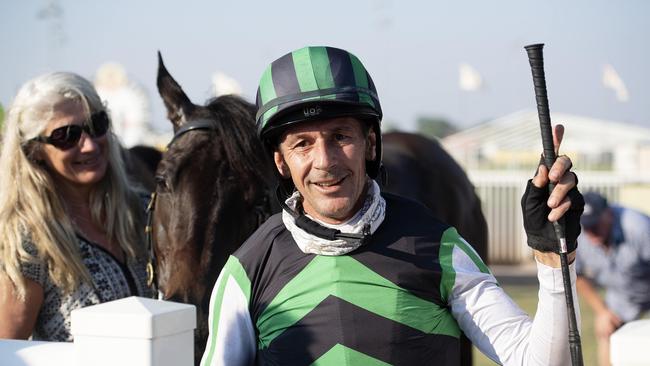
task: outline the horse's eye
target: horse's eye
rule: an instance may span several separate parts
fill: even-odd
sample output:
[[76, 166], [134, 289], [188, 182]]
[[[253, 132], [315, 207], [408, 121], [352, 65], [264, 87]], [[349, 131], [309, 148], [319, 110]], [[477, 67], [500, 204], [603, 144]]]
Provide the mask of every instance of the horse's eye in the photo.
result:
[[156, 175], [154, 178], [156, 183], [159, 188], [166, 190], [168, 189], [167, 181], [164, 175]]

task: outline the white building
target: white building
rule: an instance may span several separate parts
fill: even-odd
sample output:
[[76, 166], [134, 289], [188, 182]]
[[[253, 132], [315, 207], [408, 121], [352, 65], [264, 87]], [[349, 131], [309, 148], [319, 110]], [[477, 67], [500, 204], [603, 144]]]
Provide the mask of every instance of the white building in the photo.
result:
[[[519, 263], [531, 260], [532, 256], [526, 244], [519, 202], [527, 181], [533, 174], [539, 162], [542, 146], [538, 115], [536, 111], [520, 111], [467, 129], [442, 139], [442, 143], [449, 153], [464, 167], [482, 202], [482, 209], [488, 223], [489, 235], [489, 263]], [[579, 187], [582, 192], [593, 190], [601, 192], [612, 202], [617, 202], [650, 214], [650, 129], [620, 122], [601, 120], [553, 112], [551, 121], [565, 125], [565, 135], [559, 152], [570, 156], [579, 177]]]
[[[650, 128], [643, 127], [622, 122], [602, 120], [561, 113], [552, 113], [552, 122], [565, 125], [566, 132], [559, 153], [570, 155], [574, 163], [575, 168], [581, 171], [590, 171], [611, 172], [618, 175], [639, 175], [648, 176], [650, 168]], [[536, 111], [520, 111], [470, 128], [447, 137], [442, 140], [444, 146], [466, 170], [503, 170], [534, 169], [538, 162], [542, 148], [538, 115]]]

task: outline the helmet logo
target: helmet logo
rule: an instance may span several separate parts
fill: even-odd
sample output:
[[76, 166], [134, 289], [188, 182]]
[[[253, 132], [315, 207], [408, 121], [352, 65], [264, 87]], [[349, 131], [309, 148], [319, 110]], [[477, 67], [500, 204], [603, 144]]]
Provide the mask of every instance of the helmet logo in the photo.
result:
[[303, 108], [303, 113], [305, 117], [311, 117], [319, 115], [322, 111], [322, 108], [318, 105], [314, 106], [308, 107]]

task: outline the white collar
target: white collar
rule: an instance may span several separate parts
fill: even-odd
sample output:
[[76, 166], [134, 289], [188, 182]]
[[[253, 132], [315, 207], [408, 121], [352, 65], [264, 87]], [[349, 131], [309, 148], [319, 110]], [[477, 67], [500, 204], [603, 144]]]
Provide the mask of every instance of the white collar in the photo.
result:
[[[384, 220], [385, 214], [386, 203], [383, 197], [381, 197], [379, 185], [373, 180], [369, 179], [370, 183], [365, 202], [363, 206], [352, 218], [341, 224], [328, 224], [307, 215], [312, 220], [326, 227], [339, 230], [344, 233], [362, 234], [365, 226], [369, 226], [371, 234], [375, 232]], [[361, 241], [347, 241], [342, 239], [332, 240], [324, 239], [308, 233], [296, 226], [294, 217], [284, 209], [282, 213], [282, 218], [286, 228], [291, 232], [293, 238], [302, 251], [306, 253], [324, 255], [341, 255], [346, 254], [356, 249], [361, 245]], [[298, 204], [302, 198], [299, 192], [297, 191], [291, 196], [285, 202], [289, 208], [296, 210]]]

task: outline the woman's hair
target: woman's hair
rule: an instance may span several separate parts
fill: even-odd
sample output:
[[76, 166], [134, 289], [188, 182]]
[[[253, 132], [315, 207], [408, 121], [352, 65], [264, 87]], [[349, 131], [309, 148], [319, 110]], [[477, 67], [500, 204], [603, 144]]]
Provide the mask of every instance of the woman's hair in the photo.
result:
[[[34, 158], [36, 150], [42, 148], [41, 144], [30, 140], [42, 133], [62, 103], [72, 101], [80, 104], [89, 118], [91, 114], [105, 109], [92, 84], [81, 76], [65, 72], [54, 72], [37, 77], [24, 84], [17, 94], [8, 112], [3, 126], [0, 157], [0, 238], [0, 273], [8, 276], [13, 283], [20, 297], [24, 299], [25, 281], [21, 271], [21, 262], [41, 262], [47, 265], [48, 273], [54, 283], [66, 292], [74, 291], [83, 281], [92, 285], [90, 274], [82, 262], [75, 230], [52, 178], [42, 162]], [[130, 258], [143, 254], [143, 235], [142, 203], [136, 192], [129, 184], [118, 140], [110, 128], [107, 134], [108, 164], [105, 176], [92, 188], [89, 200], [92, 221], [100, 227], [105, 227], [108, 241], [117, 241]], [[31, 242], [37, 250], [37, 258], [24, 247], [27, 242]]]

